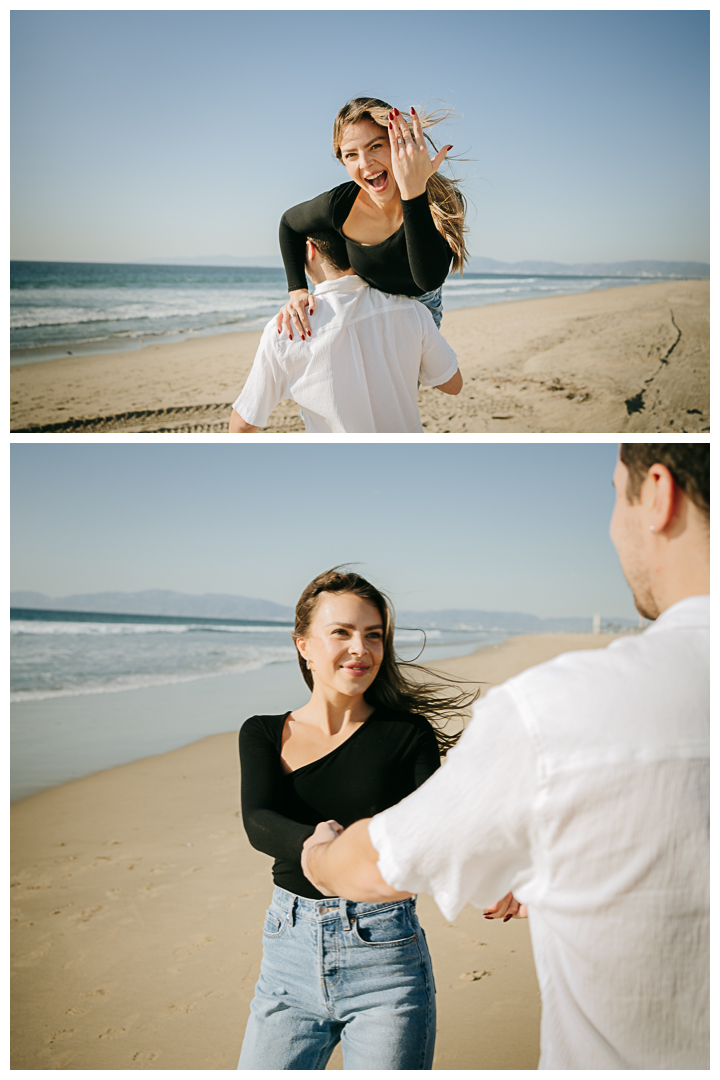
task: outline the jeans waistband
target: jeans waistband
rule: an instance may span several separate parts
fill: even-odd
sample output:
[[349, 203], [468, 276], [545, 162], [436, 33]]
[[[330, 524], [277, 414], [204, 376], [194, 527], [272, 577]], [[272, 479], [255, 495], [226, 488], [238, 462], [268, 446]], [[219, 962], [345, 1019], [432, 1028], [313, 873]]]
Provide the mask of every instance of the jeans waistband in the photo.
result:
[[402, 905], [414, 910], [416, 905], [416, 897], [405, 900], [389, 901], [374, 903], [357, 902], [338, 897], [331, 897], [320, 900], [313, 900], [289, 892], [276, 885], [273, 892], [272, 903], [286, 913], [291, 923], [297, 918], [301, 918], [321, 922], [340, 918], [344, 929], [350, 929], [352, 923], [357, 916], [382, 909], [397, 907]]

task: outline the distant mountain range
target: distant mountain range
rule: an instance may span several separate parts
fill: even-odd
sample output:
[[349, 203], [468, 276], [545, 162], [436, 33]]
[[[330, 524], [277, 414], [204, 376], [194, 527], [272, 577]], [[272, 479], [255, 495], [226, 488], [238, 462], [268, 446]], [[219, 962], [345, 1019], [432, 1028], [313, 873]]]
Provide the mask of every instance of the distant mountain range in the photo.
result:
[[[474, 273], [497, 273], [583, 276], [652, 277], [709, 278], [710, 268], [708, 263], [648, 260], [605, 263], [589, 263], [567, 264], [545, 261], [529, 260], [513, 263], [473, 256], [468, 266], [468, 271]], [[194, 265], [198, 266], [282, 268], [283, 264], [280, 255], [269, 256], [239, 257], [228, 255], [160, 258], [148, 260], [140, 260], [141, 264], [166, 265]]]
[[52, 598], [38, 592], [22, 591], [11, 592], [11, 607], [55, 610], [97, 612], [117, 614], [158, 615], [238, 619], [265, 619], [289, 622], [294, 618], [294, 609], [265, 600], [221, 594], [190, 595], [167, 590], [148, 590], [134, 593], [114, 592], [79, 594], [57, 598]]
[[[57, 611], [81, 611], [95, 613], [239, 619], [259, 619], [292, 623], [294, 608], [261, 599], [219, 594], [190, 595], [167, 590], [147, 590], [134, 593], [114, 592], [83, 594], [54, 598], [32, 591], [16, 591], [11, 593], [11, 607]], [[397, 624], [406, 628], [457, 630], [503, 630], [520, 633], [587, 632], [592, 629], [592, 616], [544, 618], [525, 613], [488, 611], [472, 609], [446, 609], [437, 611], [398, 611]], [[602, 624], [605, 629], [611, 626], [620, 629], [637, 625], [637, 620], [620, 617], [603, 617]]]

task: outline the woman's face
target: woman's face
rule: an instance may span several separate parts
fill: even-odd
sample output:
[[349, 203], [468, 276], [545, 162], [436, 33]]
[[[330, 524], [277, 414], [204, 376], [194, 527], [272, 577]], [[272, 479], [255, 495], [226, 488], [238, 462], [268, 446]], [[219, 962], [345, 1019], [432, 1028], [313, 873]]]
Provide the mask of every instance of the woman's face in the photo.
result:
[[341, 137], [340, 148], [343, 163], [346, 167], [350, 178], [375, 199], [383, 201], [390, 199], [396, 194], [397, 189], [391, 168], [391, 153], [387, 129], [379, 126], [370, 120], [362, 120], [345, 128]]
[[383, 630], [380, 612], [372, 603], [351, 593], [322, 593], [319, 598], [306, 638], [297, 640], [297, 647], [311, 668], [314, 685], [345, 696], [361, 696], [369, 687], [377, 675], [383, 659]]

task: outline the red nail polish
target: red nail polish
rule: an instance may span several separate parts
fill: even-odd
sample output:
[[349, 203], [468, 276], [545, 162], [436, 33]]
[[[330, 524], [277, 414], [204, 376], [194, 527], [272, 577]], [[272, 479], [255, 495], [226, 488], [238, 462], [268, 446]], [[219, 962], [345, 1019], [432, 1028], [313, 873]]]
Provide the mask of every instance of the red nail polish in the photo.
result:
[[389, 130], [393, 131], [393, 127], [392, 122], [389, 122]]
[[304, 341], [305, 340], [305, 336], [303, 335], [301, 335], [301, 339]]
[[453, 145], [449, 146], [448, 151], [453, 149]]
[[411, 107], [411, 114], [415, 115], [415, 111], [413, 107]]

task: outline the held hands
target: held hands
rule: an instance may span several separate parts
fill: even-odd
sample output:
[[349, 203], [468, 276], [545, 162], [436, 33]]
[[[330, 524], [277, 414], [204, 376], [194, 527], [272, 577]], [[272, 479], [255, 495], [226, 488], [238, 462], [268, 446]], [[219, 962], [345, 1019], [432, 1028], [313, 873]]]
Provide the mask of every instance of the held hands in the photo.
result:
[[411, 107], [412, 121], [412, 132], [401, 114], [396, 108], [390, 112], [388, 130], [390, 144], [393, 174], [403, 200], [409, 200], [422, 194], [426, 188], [427, 181], [439, 168], [452, 146], [446, 145], [431, 159], [417, 114]]
[[527, 905], [521, 904], [514, 898], [511, 891], [503, 899], [487, 909], [484, 910], [484, 917], [490, 919], [495, 919], [502, 918], [504, 922], [514, 917], [519, 918], [528, 918]]
[[333, 895], [326, 891], [314, 880], [309, 867], [310, 853], [320, 845], [328, 844], [344, 831], [343, 827], [335, 820], [330, 820], [325, 822], [321, 822], [317, 825], [313, 834], [304, 841], [301, 858], [301, 866], [304, 876], [324, 895]]
[[311, 331], [308, 316], [314, 314], [314, 296], [304, 289], [290, 291], [288, 302], [282, 307], [275, 320], [278, 334], [285, 330], [290, 340], [293, 340], [293, 327], [303, 340], [311, 335]]

